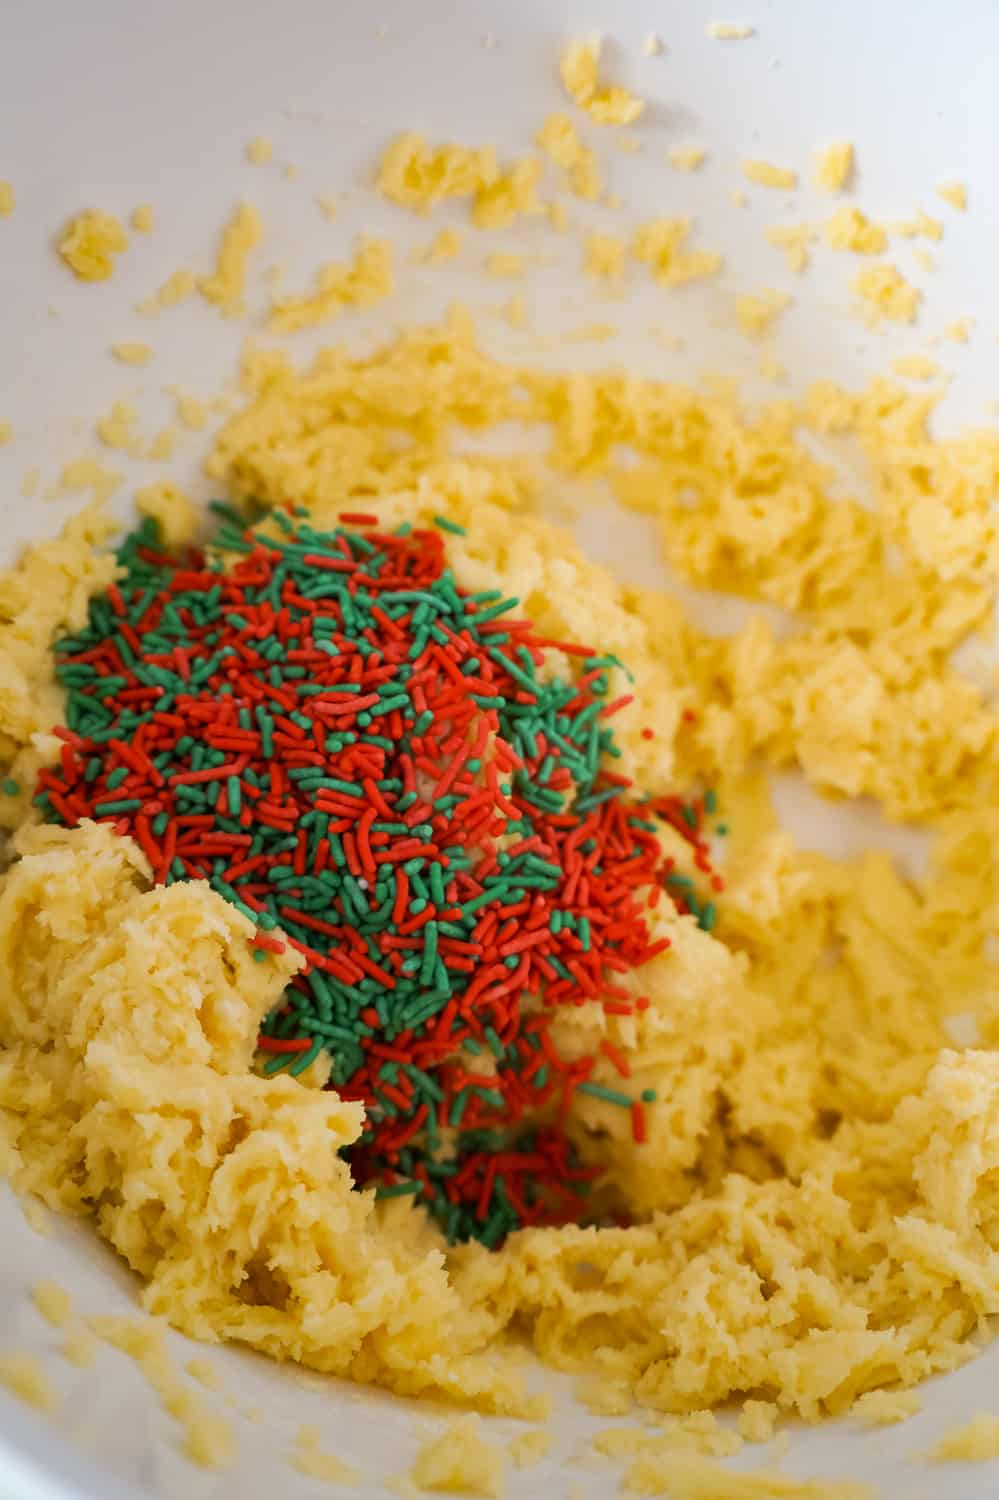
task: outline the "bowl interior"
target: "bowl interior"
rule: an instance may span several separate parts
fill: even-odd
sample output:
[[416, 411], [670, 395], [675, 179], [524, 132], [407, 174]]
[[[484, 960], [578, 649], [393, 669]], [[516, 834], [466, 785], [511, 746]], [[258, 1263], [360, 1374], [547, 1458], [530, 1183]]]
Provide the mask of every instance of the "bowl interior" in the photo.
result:
[[[251, 199], [265, 223], [265, 261], [291, 290], [304, 288], [319, 263], [345, 257], [359, 231], [386, 235], [396, 247], [399, 291], [390, 302], [289, 342], [298, 359], [328, 341], [370, 344], [402, 324], [440, 319], [456, 298], [476, 312], [487, 348], [518, 361], [596, 368], [609, 362], [663, 378], [694, 382], [710, 371], [738, 376], [751, 400], [796, 393], [820, 377], [859, 386], [898, 356], [930, 351], [953, 375], [937, 419], [943, 428], [989, 422], [994, 398], [999, 216], [990, 202], [996, 95], [986, 60], [999, 52], [999, 9], [969, 0], [947, 13], [894, 0], [821, 9], [754, 0], [738, 14], [756, 28], [749, 40], [725, 43], [707, 35], [712, 12], [687, 0], [620, 0], [603, 15], [552, 0], [464, 0], [381, 0], [372, 8], [330, 0], [298, 0], [280, 12], [264, 0], [181, 1], [140, 11], [123, 0], [8, 0], [0, 17], [0, 174], [16, 184], [18, 209], [0, 224], [0, 413], [15, 435], [0, 451], [6, 561], [28, 540], [53, 534], [82, 497], [47, 494], [67, 461], [95, 450], [92, 423], [122, 397], [136, 404], [144, 432], [175, 421], [176, 390], [207, 400], [235, 390], [239, 353], [247, 334], [271, 342], [261, 325], [268, 290], [258, 276], [250, 290], [248, 321], [226, 321], [194, 299], [151, 321], [135, 307], [179, 267], [209, 267], [218, 233], [237, 198]], [[320, 1425], [330, 1448], [365, 1472], [364, 1495], [405, 1470], [439, 1413], [222, 1348], [210, 1352], [240, 1437], [237, 1465], [223, 1477], [196, 1471], [178, 1454], [171, 1423], [125, 1357], [101, 1349], [96, 1375], [56, 1360], [57, 1335], [32, 1310], [26, 1292], [42, 1276], [68, 1286], [85, 1312], [133, 1309], [133, 1280], [85, 1226], [60, 1222], [39, 1236], [6, 1191], [0, 1196], [7, 1345], [39, 1350], [64, 1396], [56, 1424], [62, 1442], [0, 1395], [0, 1495], [126, 1495], [319, 1495], [320, 1485], [289, 1470], [285, 1457], [300, 1423]], [[577, 220], [614, 233], [653, 215], [692, 217], [698, 241], [724, 253], [722, 276], [672, 293], [636, 277], [622, 293], [601, 290], [582, 274], [579, 236], [531, 220], [479, 238], [458, 268], [434, 268], [407, 258], [443, 226], [460, 222], [453, 204], [422, 221], [377, 198], [369, 183], [381, 147], [402, 129], [523, 154], [545, 116], [565, 106], [556, 66], [567, 37], [604, 28], [608, 68], [649, 101], [634, 154], [592, 129], [619, 208], [572, 206]], [[917, 324], [871, 330], [851, 312], [855, 259], [817, 243], [807, 275], [795, 276], [765, 236], [767, 225], [819, 220], [831, 211], [810, 180], [814, 146], [845, 137], [857, 145], [856, 203], [881, 220], [903, 220], [924, 207], [947, 223], [933, 273], [920, 264], [918, 242], [893, 246], [892, 257], [924, 292]], [[999, 1348], [927, 1390], [922, 1417], [873, 1435], [841, 1423], [794, 1434], [788, 1473], [865, 1478], [915, 1497], [938, 1494], [939, 1475], [910, 1463], [943, 1429], [989, 1404], [999, 1381]], [[84, 205], [127, 215], [141, 201], [154, 204], [156, 232], [134, 239], [110, 283], [76, 285], [51, 250], [54, 234]], [[557, 1395], [556, 1448], [540, 1467], [511, 1475], [508, 1493], [607, 1494], [610, 1470], [576, 1456], [602, 1420], [572, 1404], [568, 1382], [547, 1375]], [[877, 842], [918, 863], [921, 841], [861, 808], [832, 812], [790, 777], [778, 794], [798, 834], [835, 853]], [[595, 489], [579, 524], [584, 544], [635, 582], [663, 582], [641, 522], [618, 524]], [[200, 468], [208, 432], [187, 431], [173, 458], [157, 466], [115, 452], [102, 458], [126, 477], [113, 502], [125, 517], [134, 485], [167, 475], [202, 499], [213, 493]], [[760, 372], [760, 349], [738, 330], [733, 299], [767, 287], [795, 298], [766, 347], [787, 373], [777, 387]], [[739, 170], [748, 155], [796, 168], [802, 183], [795, 193], [750, 189]], [[482, 272], [485, 253], [499, 248], [532, 257], [525, 283], [499, 283]], [[732, 629], [739, 608], [687, 590], [689, 606], [714, 629]], [[998, 1466], [947, 1471], [954, 1500], [982, 1495]], [[865, 482], [855, 454], [830, 442], [821, 449], [853, 493]], [[155, 360], [133, 370], [109, 357], [111, 343], [148, 340]], [[707, 149], [705, 166], [688, 174], [666, 165], [667, 147], [692, 143]], [[934, 197], [937, 184], [956, 177], [969, 182], [970, 212], [958, 214]], [[593, 321], [614, 325], [606, 343], [566, 343], [563, 336]], [[245, 146], [258, 135], [274, 141], [274, 163], [250, 165]], [[528, 325], [515, 329], [497, 308], [522, 293]], [[975, 319], [966, 344], [945, 337], [948, 324]], [[171, 1334], [178, 1361], [201, 1352]], [[652, 57], [642, 47], [651, 31], [666, 45]], [[335, 221], [317, 202], [336, 194]]]

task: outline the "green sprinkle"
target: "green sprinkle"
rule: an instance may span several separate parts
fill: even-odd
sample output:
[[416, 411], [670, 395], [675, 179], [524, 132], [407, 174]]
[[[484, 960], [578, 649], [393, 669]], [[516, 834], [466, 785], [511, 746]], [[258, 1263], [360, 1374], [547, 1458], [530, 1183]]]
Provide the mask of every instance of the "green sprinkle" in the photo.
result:
[[577, 1092], [584, 1093], [608, 1103], [624, 1108], [630, 1109], [633, 1101], [629, 1096], [619, 1091], [596, 1082], [588, 1080], [577, 1084]]
[[379, 1200], [395, 1198], [410, 1195], [414, 1196], [422, 1192], [422, 1184], [418, 1181], [409, 1180], [387, 1185], [379, 1185], [375, 1191], [375, 1198]]
[[488, 1045], [494, 1056], [498, 1059], [502, 1059], [505, 1052], [504, 1046], [493, 1027], [486, 1026], [483, 1033], [486, 1039]]

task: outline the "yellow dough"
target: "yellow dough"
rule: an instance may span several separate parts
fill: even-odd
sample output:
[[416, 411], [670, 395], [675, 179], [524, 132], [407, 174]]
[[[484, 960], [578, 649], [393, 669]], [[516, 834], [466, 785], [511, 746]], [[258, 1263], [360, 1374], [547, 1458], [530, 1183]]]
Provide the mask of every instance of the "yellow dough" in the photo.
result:
[[128, 237], [119, 219], [114, 215], [95, 210], [81, 213], [69, 223], [58, 244], [59, 254], [78, 279], [87, 282], [104, 281], [113, 274], [114, 257], [128, 248]]
[[[980, 433], [933, 444], [925, 432], [932, 399], [879, 381], [861, 395], [819, 385], [799, 410], [782, 401], [750, 415], [721, 384], [708, 394], [613, 373], [570, 376], [491, 363], [460, 312], [444, 328], [412, 331], [363, 359], [332, 348], [302, 374], [273, 351], [247, 355], [245, 407], [221, 432], [209, 465], [216, 479], [263, 507], [292, 495], [322, 523], [359, 506], [390, 525], [445, 515], [469, 530], [447, 544], [459, 584], [514, 593], [548, 637], [587, 641], [629, 663], [636, 701], [616, 718], [622, 771], [651, 793], [711, 784], [731, 831], [716, 932], [670, 912], [651, 917], [673, 948], [624, 982], [651, 1001], [637, 1016], [607, 1016], [596, 1003], [557, 1013], [556, 1044], [569, 1057], [609, 1040], [629, 1058], [636, 1087], [656, 1088], [643, 1147], [613, 1105], [579, 1095], [570, 1127], [583, 1156], [609, 1164], [601, 1205], [630, 1226], [523, 1230], [494, 1253], [474, 1244], [450, 1252], [421, 1209], [354, 1191], [338, 1150], [360, 1132], [360, 1107], [321, 1089], [325, 1069], [267, 1080], [251, 1070], [257, 1026], [288, 980], [291, 957], [251, 962], [249, 922], [201, 883], [153, 889], [142, 854], [105, 827], [40, 828], [29, 804], [33, 774], [58, 748], [49, 731], [61, 712], [48, 647], [111, 577], [106, 524], [91, 510], [0, 579], [0, 755], [22, 791], [0, 800], [14, 858], [0, 885], [0, 1152], [13, 1184], [55, 1208], [88, 1215], [143, 1280], [145, 1306], [201, 1340], [234, 1338], [276, 1356], [411, 1393], [444, 1393], [487, 1410], [538, 1412], [502, 1344], [514, 1323], [554, 1366], [595, 1374], [658, 1409], [680, 1415], [747, 1394], [810, 1419], [844, 1410], [866, 1391], [910, 1385], [969, 1356], [968, 1335], [999, 1309], [999, 1056], [999, 984], [986, 947], [999, 913], [999, 718], [984, 692], [947, 663], [955, 644], [988, 621], [999, 565], [992, 499], [999, 481], [999, 439]], [[457, 450], [453, 424], [481, 430], [512, 420], [550, 424], [552, 467], [606, 482], [661, 540], [665, 558], [683, 580], [772, 607], [726, 638], [696, 630], [675, 598], [623, 584], [542, 517], [547, 475], [536, 457]], [[826, 796], [874, 798], [887, 818], [921, 823], [932, 835], [927, 875], [915, 884], [876, 850], [843, 864], [795, 846], [772, 813], [763, 768], [795, 769]], [[830, 496], [832, 472], [814, 456], [813, 439], [850, 442], [866, 463], [865, 504]], [[956, 1013], [973, 1012], [980, 1044], [962, 1051], [948, 1028]]]

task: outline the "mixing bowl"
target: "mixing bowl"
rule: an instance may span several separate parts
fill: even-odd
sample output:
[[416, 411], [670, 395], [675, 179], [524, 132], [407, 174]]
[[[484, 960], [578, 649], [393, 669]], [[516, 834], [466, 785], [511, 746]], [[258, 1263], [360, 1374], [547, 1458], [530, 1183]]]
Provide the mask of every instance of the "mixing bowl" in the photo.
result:
[[[124, 0], [7, 0], [0, 13], [0, 175], [16, 185], [17, 210], [0, 223], [0, 414], [14, 434], [0, 452], [6, 562], [29, 540], [53, 534], [81, 500], [54, 485], [64, 463], [92, 449], [91, 424], [121, 396], [136, 400], [149, 431], [173, 420], [177, 390], [206, 403], [232, 383], [248, 325], [219, 317], [194, 299], [151, 321], [135, 305], [180, 267], [210, 265], [218, 230], [239, 197], [252, 199], [264, 220], [266, 260], [290, 287], [304, 284], [318, 263], [344, 255], [358, 230], [386, 234], [398, 249], [398, 295], [329, 329], [296, 335], [297, 358], [335, 337], [366, 348], [398, 325], [440, 318], [457, 298], [477, 313], [490, 350], [539, 364], [613, 365], [689, 382], [716, 371], [739, 377], [750, 399], [795, 393], [820, 376], [857, 386], [901, 356], [932, 353], [953, 375], [936, 420], [942, 430], [988, 421], [998, 391], [994, 355], [999, 318], [994, 272], [999, 230], [992, 159], [999, 10], [981, 0], [942, 5], [844, 0], [832, 7], [749, 0], [732, 14], [707, 0], [621, 0], [601, 7], [556, 0], [378, 0], [364, 7], [339, 0], [214, 0], [137, 8]], [[237, 1424], [237, 1461], [224, 1474], [196, 1469], [179, 1453], [173, 1424], [128, 1359], [102, 1347], [95, 1368], [81, 1371], [55, 1357], [57, 1337], [31, 1306], [28, 1291], [42, 1276], [68, 1287], [84, 1312], [135, 1311], [136, 1285], [86, 1225], [56, 1220], [38, 1234], [6, 1189], [0, 1197], [5, 1324], [0, 1345], [39, 1353], [61, 1394], [56, 1414], [40, 1418], [0, 1392], [0, 1494], [23, 1500], [132, 1496], [319, 1496], [324, 1485], [289, 1469], [285, 1454], [300, 1423], [320, 1427], [325, 1443], [364, 1474], [360, 1493], [375, 1495], [408, 1468], [423, 1437], [441, 1427], [444, 1411], [299, 1372], [228, 1346], [209, 1351], [223, 1388], [214, 1399]], [[649, 102], [632, 151], [611, 132], [599, 145], [620, 210], [593, 209], [593, 222], [619, 226], [640, 211], [693, 217], [700, 240], [725, 254], [723, 275], [669, 294], [647, 279], [624, 296], [600, 291], [581, 273], [576, 245], [531, 220], [489, 240], [533, 258], [528, 280], [512, 287], [466, 266], [432, 268], [406, 256], [459, 214], [446, 204], [430, 225], [373, 195], [370, 185], [377, 154], [400, 129], [522, 152], [545, 115], [564, 106], [557, 61], [569, 37], [602, 30], [607, 68]], [[857, 145], [853, 201], [880, 219], [905, 219], [921, 204], [947, 223], [930, 273], [914, 240], [892, 256], [924, 293], [917, 322], [871, 328], [851, 312], [853, 261], [818, 242], [807, 275], [796, 276], [764, 235], [768, 224], [819, 219], [830, 207], [810, 178], [814, 147], [845, 138]], [[999, 1464], [932, 1469], [917, 1461], [939, 1434], [977, 1410], [999, 1411], [999, 1348], [927, 1388], [923, 1412], [906, 1425], [870, 1434], [845, 1421], [793, 1430], [786, 1473], [873, 1480], [887, 1495], [981, 1497], [999, 1482]], [[574, 1405], [567, 1380], [544, 1374], [555, 1396], [554, 1450], [538, 1467], [511, 1474], [507, 1493], [597, 1497], [617, 1486], [617, 1476], [583, 1451], [601, 1419]], [[62, 224], [84, 206], [127, 215], [141, 201], [154, 205], [155, 232], [136, 236], [110, 281], [91, 287], [74, 282], [52, 248]], [[858, 807], [833, 812], [787, 777], [781, 809], [800, 835], [837, 854], [875, 842], [918, 862], [921, 841]], [[663, 581], [641, 522], [612, 525], [601, 494], [592, 493], [577, 520], [584, 544], [638, 584]], [[770, 287], [794, 297], [762, 347], [739, 330], [733, 299]], [[200, 468], [208, 433], [191, 430], [159, 469], [201, 499], [213, 493]], [[796, 191], [751, 188], [739, 171], [745, 156], [779, 162], [799, 172]], [[684, 590], [696, 618], [724, 630], [742, 617], [742, 607]], [[112, 465], [127, 476], [112, 502], [125, 517], [132, 484], [150, 479], [150, 465], [115, 452]], [[132, 369], [109, 357], [110, 344], [141, 339], [156, 345], [153, 365]], [[703, 146], [706, 163], [691, 173], [665, 165], [669, 146]], [[595, 321], [613, 326], [607, 341], [566, 343], [561, 335]], [[968, 182], [967, 213], [935, 198], [939, 183]], [[261, 136], [273, 142], [273, 160], [254, 166], [246, 145]], [[250, 333], [258, 332], [265, 288], [250, 288]], [[526, 320], [496, 314], [515, 292], [525, 298]], [[173, 1333], [169, 1345], [180, 1363], [202, 1352]], [[832, 448], [824, 454], [854, 485], [859, 474]], [[335, 220], [317, 201], [335, 194]], [[725, 39], [719, 21], [747, 34]], [[951, 325], [971, 318], [963, 342]]]

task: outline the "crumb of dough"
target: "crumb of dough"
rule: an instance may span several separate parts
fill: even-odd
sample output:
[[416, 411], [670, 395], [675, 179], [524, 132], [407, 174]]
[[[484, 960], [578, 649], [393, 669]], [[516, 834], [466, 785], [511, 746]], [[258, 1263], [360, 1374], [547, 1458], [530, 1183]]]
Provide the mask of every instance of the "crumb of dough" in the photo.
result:
[[300, 174], [298, 166], [293, 163], [286, 163], [283, 168], [283, 175], [287, 180], [292, 181], [297, 180]]
[[446, 198], [473, 198], [499, 179], [499, 164], [494, 145], [440, 145], [432, 148], [423, 136], [409, 130], [391, 142], [381, 158], [375, 183], [382, 194], [416, 213], [426, 213]]
[[257, 210], [245, 200], [238, 205], [222, 233], [213, 274], [197, 278], [197, 287], [203, 297], [227, 316], [240, 315], [245, 309], [243, 300], [249, 256], [262, 238], [263, 229]]
[[154, 315], [161, 310], [174, 306], [191, 295], [196, 289], [197, 279], [192, 271], [185, 269], [179, 269], [171, 274], [154, 294], [137, 305], [137, 310], [147, 315]]
[[560, 74], [564, 88], [577, 106], [599, 124], [624, 125], [633, 123], [643, 112], [644, 102], [622, 87], [602, 84], [599, 77], [599, 61], [602, 49], [602, 39], [598, 36], [570, 42], [560, 62]]
[[57, 1328], [65, 1328], [72, 1319], [72, 1300], [70, 1294], [55, 1282], [47, 1281], [38, 1283], [32, 1289], [32, 1299], [37, 1309], [50, 1325]]
[[541, 161], [535, 157], [529, 156], [516, 161], [508, 173], [501, 173], [492, 184], [484, 186], [476, 193], [471, 210], [472, 222], [479, 228], [506, 228], [520, 216], [538, 216], [544, 211], [537, 194], [537, 188], [541, 175]]
[[[41, 477], [41, 471], [36, 465], [25, 471], [20, 487], [20, 493], [23, 498], [30, 499], [35, 498], [39, 492]], [[47, 1212], [38, 1200], [30, 1199], [26, 1203], [31, 1205], [31, 1212], [38, 1215], [40, 1219], [44, 1215], [48, 1223]], [[25, 1206], [25, 1218], [31, 1222], [27, 1206]], [[50, 1228], [37, 1231], [45, 1233], [50, 1232]], [[33, 1223], [32, 1227], [38, 1228]]]
[[783, 168], [761, 159], [743, 159], [742, 170], [745, 177], [755, 184], [774, 189], [795, 189], [798, 179], [797, 172], [789, 168]]
[[884, 228], [870, 220], [857, 207], [844, 205], [825, 223], [824, 232], [827, 243], [834, 249], [850, 251], [857, 254], [872, 255], [882, 253], [887, 246], [888, 238]]
[[938, 196], [958, 211], [966, 212], [968, 203], [968, 195], [966, 183], [954, 181], [938, 185], [937, 191]]
[[199, 398], [188, 393], [175, 392], [175, 402], [177, 414], [184, 427], [193, 432], [203, 431], [209, 421], [210, 413], [208, 404]]
[[197, 287], [197, 279], [192, 271], [182, 267], [171, 274], [154, 295], [155, 304], [160, 308], [172, 307], [193, 294]]
[[58, 243], [59, 254], [79, 280], [90, 282], [104, 281], [111, 276], [114, 268], [114, 257], [128, 249], [128, 239], [120, 220], [116, 216], [96, 210], [80, 213], [69, 223]]
[[668, 1495], [669, 1500], [875, 1500], [876, 1492], [871, 1485], [849, 1481], [794, 1479], [774, 1469], [759, 1469], [749, 1472], [734, 1471], [712, 1459], [692, 1453], [669, 1452], [664, 1455], [640, 1456], [628, 1471], [626, 1484], [629, 1491], [640, 1496]]
[[125, 342], [113, 344], [111, 352], [118, 361], [129, 365], [138, 366], [146, 364], [152, 356], [152, 347], [144, 342]]
[[886, 319], [894, 322], [913, 323], [923, 294], [906, 280], [894, 265], [882, 262], [863, 269], [856, 274], [851, 284], [860, 301], [860, 310], [864, 318], [872, 327]]
[[573, 121], [566, 114], [554, 113], [546, 118], [536, 135], [536, 143], [565, 174], [569, 186], [574, 195], [585, 200], [597, 201], [604, 190], [603, 179], [595, 153], [582, 142]]
[[769, 243], [783, 250], [788, 269], [799, 274], [805, 270], [809, 261], [809, 246], [817, 239], [818, 232], [814, 226], [804, 223], [794, 225], [772, 225], [766, 229], [766, 238]]
[[999, 1417], [980, 1412], [968, 1423], [947, 1433], [936, 1443], [927, 1456], [934, 1461], [966, 1461], [981, 1462], [999, 1458]]
[[501, 309], [501, 314], [508, 325], [512, 328], [518, 330], [523, 330], [527, 328], [529, 321], [527, 305], [523, 296], [519, 294], [510, 299]]
[[2, 1352], [0, 1356], [0, 1384], [24, 1402], [43, 1411], [51, 1411], [56, 1405], [56, 1393], [37, 1357], [29, 1353], [13, 1352]]
[[348, 307], [364, 308], [372, 306], [390, 296], [394, 289], [391, 245], [384, 239], [361, 238], [352, 264], [332, 262], [319, 271], [317, 289], [311, 296], [277, 299], [272, 304], [268, 327], [277, 332], [290, 332], [317, 326], [334, 318]]
[[433, 149], [418, 133], [408, 132], [397, 136], [384, 151], [376, 176], [375, 186], [387, 198], [418, 213], [425, 213], [444, 199], [473, 197], [496, 181], [500, 174], [496, 149], [490, 146], [473, 148], [448, 143]]
[[127, 1355], [141, 1366], [145, 1365], [150, 1370], [161, 1368], [160, 1362], [166, 1360], [164, 1329], [162, 1322], [154, 1318], [99, 1315], [87, 1319], [92, 1331], [105, 1343]]
[[761, 378], [773, 384], [780, 384], [785, 382], [787, 377], [787, 367], [773, 354], [772, 350], [765, 348], [759, 352], [757, 359], [757, 372]]
[[68, 1330], [61, 1347], [61, 1353], [66, 1360], [80, 1368], [89, 1368], [94, 1365], [96, 1354], [96, 1341], [84, 1328], [75, 1327]]
[[634, 1403], [631, 1392], [626, 1384], [598, 1376], [587, 1376], [576, 1382], [574, 1389], [575, 1399], [591, 1413], [607, 1416], [624, 1415], [631, 1411]]
[[201, 1466], [215, 1470], [229, 1468], [235, 1455], [234, 1435], [231, 1424], [204, 1405], [191, 1388], [184, 1384], [168, 1355], [162, 1323], [154, 1318], [135, 1318], [104, 1316], [89, 1319], [90, 1328], [102, 1340], [133, 1360], [169, 1415], [178, 1423], [183, 1434], [183, 1450], [187, 1457]]
[[520, 1468], [530, 1467], [539, 1462], [550, 1453], [553, 1443], [551, 1431], [544, 1428], [537, 1428], [517, 1434], [508, 1445], [508, 1451], [516, 1466]]
[[142, 515], [152, 518], [156, 522], [162, 541], [167, 548], [175, 550], [191, 544], [197, 535], [200, 521], [199, 512], [187, 495], [172, 483], [163, 481], [140, 488], [135, 497], [137, 508]]
[[169, 459], [174, 451], [178, 437], [177, 428], [170, 427], [162, 429], [152, 437], [144, 455], [151, 460], [162, 461]]
[[953, 342], [968, 343], [975, 323], [974, 318], [965, 318], [955, 320], [945, 326], [944, 333], [945, 337]]
[[66, 463], [60, 472], [58, 483], [59, 490], [69, 492], [91, 490], [96, 498], [103, 501], [108, 500], [124, 479], [120, 472], [108, 469], [92, 456], [84, 456]]
[[708, 23], [706, 30], [709, 37], [716, 40], [733, 41], [750, 39], [756, 34], [753, 26], [747, 23], [739, 23], [715, 21]]
[[440, 231], [429, 244], [415, 253], [418, 262], [425, 264], [443, 264], [455, 259], [461, 253], [464, 241], [460, 231], [453, 228], [445, 228]]
[[594, 1448], [606, 1456], [617, 1458], [641, 1456], [649, 1458], [680, 1453], [692, 1453], [711, 1458], [732, 1457], [743, 1448], [743, 1438], [730, 1427], [721, 1425], [711, 1410], [699, 1410], [681, 1416], [668, 1414], [661, 1418], [661, 1431], [632, 1427], [607, 1428], [594, 1437]]
[[648, 57], [661, 55], [665, 50], [665, 45], [661, 36], [654, 32], [650, 32], [644, 40], [642, 48], [643, 54]]
[[16, 194], [12, 183], [6, 180], [0, 180], [0, 218], [8, 216], [13, 213], [16, 203]]
[[184, 1432], [183, 1452], [193, 1462], [212, 1471], [230, 1468], [235, 1458], [235, 1440], [232, 1426], [224, 1419], [200, 1405], [185, 1392], [187, 1399], [179, 1402], [171, 1412], [182, 1424]]
[[645, 149], [643, 140], [631, 133], [620, 133], [614, 137], [614, 144], [617, 150], [624, 154], [633, 155], [642, 153]]
[[329, 1483], [355, 1485], [361, 1481], [359, 1471], [332, 1454], [311, 1443], [301, 1446], [293, 1452], [289, 1460], [292, 1467], [306, 1476]]
[[527, 1398], [524, 1408], [524, 1420], [540, 1422], [550, 1420], [554, 1407], [554, 1400], [551, 1390], [545, 1390]]
[[938, 242], [943, 238], [944, 226], [942, 222], [920, 210], [912, 219], [894, 223], [888, 226], [890, 233], [903, 238], [924, 238]]
[[13, 429], [10, 423], [6, 421], [0, 421], [0, 446], [4, 446], [12, 440], [13, 434]]
[[130, 217], [130, 223], [133, 230], [140, 233], [151, 233], [155, 226], [154, 208], [148, 203], [143, 203], [136, 206], [133, 210]]
[[554, 200], [548, 206], [549, 221], [554, 229], [560, 233], [564, 233], [569, 227], [569, 216], [565, 205], [562, 201]]
[[615, 235], [594, 231], [585, 236], [583, 268], [587, 275], [603, 280], [619, 280], [624, 276], [628, 247], [626, 241]]
[[740, 189], [735, 189], [729, 192], [730, 200], [734, 206], [741, 208], [746, 207], [749, 201], [748, 196], [744, 190]]
[[769, 1442], [774, 1435], [779, 1409], [776, 1403], [762, 1400], [750, 1399], [744, 1401], [738, 1418], [738, 1432], [746, 1442], [756, 1444]]
[[134, 452], [137, 442], [135, 427], [137, 413], [134, 407], [128, 402], [121, 400], [114, 403], [109, 413], [99, 419], [95, 425], [97, 436], [104, 446], [126, 452]]
[[929, 271], [934, 271], [937, 267], [937, 262], [934, 256], [928, 251], [923, 249], [914, 251], [914, 257], [918, 265], [923, 269]]
[[490, 1500], [502, 1496], [504, 1488], [504, 1455], [502, 1449], [482, 1438], [480, 1418], [474, 1413], [454, 1420], [440, 1435], [427, 1442], [418, 1455], [409, 1476], [418, 1489], [430, 1491], [484, 1497]]
[[740, 330], [750, 338], [760, 338], [769, 331], [777, 318], [792, 302], [793, 298], [774, 289], [766, 289], [758, 294], [748, 294], [737, 297], [735, 303], [736, 318]]
[[331, 193], [317, 196], [316, 201], [323, 215], [331, 222], [336, 220], [339, 209], [339, 201], [337, 195]]
[[614, 337], [616, 330], [612, 325], [604, 323], [590, 323], [579, 327], [563, 335], [563, 342], [570, 343], [605, 342]]
[[520, 278], [525, 274], [525, 261], [522, 255], [501, 251], [493, 251], [487, 257], [485, 263], [486, 272], [492, 277], [499, 279]]
[[222, 1387], [222, 1382], [216, 1366], [209, 1361], [198, 1358], [192, 1358], [185, 1366], [186, 1372], [201, 1385], [211, 1391], [219, 1391]]
[[693, 251], [684, 248], [691, 226], [690, 219], [662, 219], [652, 220], [636, 229], [632, 242], [632, 253], [640, 261], [648, 265], [655, 280], [664, 286], [671, 287], [717, 274], [723, 264], [720, 253], [699, 250]]
[[875, 1390], [863, 1394], [856, 1403], [851, 1414], [865, 1427], [875, 1427], [895, 1424], [905, 1420], [922, 1410], [922, 1401], [918, 1394], [911, 1390]]
[[707, 153], [705, 148], [691, 145], [675, 145], [668, 148], [666, 154], [669, 164], [676, 169], [684, 171], [693, 171], [698, 169], [706, 159]]
[[268, 164], [273, 160], [274, 152], [273, 142], [269, 137], [259, 136], [249, 142], [245, 149], [246, 158], [251, 164], [259, 166]]
[[815, 153], [815, 182], [821, 188], [830, 193], [842, 192], [849, 184], [855, 168], [855, 149], [850, 141], [837, 141], [818, 149]]
[[521, 215], [538, 215], [544, 210], [536, 194], [542, 166], [538, 159], [529, 155], [513, 163], [508, 171], [501, 170], [494, 147], [470, 148], [449, 143], [432, 149], [419, 134], [406, 133], [396, 138], [383, 153], [374, 185], [384, 196], [418, 213], [425, 213], [445, 198], [471, 198], [471, 220], [479, 228], [504, 228]]
[[940, 367], [937, 362], [926, 356], [911, 355], [898, 357], [892, 361], [892, 368], [895, 373], [905, 378], [923, 381], [928, 381], [940, 373]]

